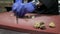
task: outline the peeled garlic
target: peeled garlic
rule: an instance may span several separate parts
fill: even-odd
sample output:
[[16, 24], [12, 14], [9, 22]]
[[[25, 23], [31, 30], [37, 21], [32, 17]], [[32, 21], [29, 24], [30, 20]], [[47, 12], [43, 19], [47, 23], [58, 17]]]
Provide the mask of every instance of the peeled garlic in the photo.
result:
[[35, 16], [32, 16], [32, 18], [35, 18]]
[[48, 25], [53, 28], [55, 27], [55, 23], [53, 22], [52, 22]]

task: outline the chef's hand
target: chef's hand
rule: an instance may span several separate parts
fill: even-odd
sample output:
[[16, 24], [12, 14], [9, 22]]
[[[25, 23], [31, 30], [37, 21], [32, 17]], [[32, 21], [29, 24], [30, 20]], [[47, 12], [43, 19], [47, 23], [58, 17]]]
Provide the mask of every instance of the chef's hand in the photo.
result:
[[33, 7], [35, 6], [32, 2], [25, 4], [18, 2], [17, 1], [14, 5], [13, 3], [12, 10], [17, 16], [22, 17], [27, 13], [29, 12], [33, 12], [35, 8]]

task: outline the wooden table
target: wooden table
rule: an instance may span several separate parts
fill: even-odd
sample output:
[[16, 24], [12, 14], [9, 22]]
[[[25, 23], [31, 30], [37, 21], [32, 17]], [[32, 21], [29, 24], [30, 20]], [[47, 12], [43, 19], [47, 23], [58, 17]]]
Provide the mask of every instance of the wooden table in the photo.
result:
[[[6, 29], [13, 30], [21, 32], [27, 32], [33, 34], [41, 34], [39, 33], [43, 34], [41, 33], [46, 34], [60, 34], [60, 15], [51, 15], [53, 16], [49, 15], [51, 16], [45, 15], [40, 15], [35, 18], [31, 19], [25, 18], [19, 18], [18, 21], [18, 25], [16, 22], [16, 17], [12, 14], [14, 13], [8, 12], [4, 12], [6, 13], [0, 13], [0, 28], [5, 28]], [[33, 26], [35, 22], [35, 21], [42, 22], [44, 22], [46, 27], [46, 29], [44, 30], [39, 29], [35, 29]], [[56, 25], [56, 27], [55, 28], [51, 28], [48, 26], [50, 22], [52, 22], [53, 21]]]

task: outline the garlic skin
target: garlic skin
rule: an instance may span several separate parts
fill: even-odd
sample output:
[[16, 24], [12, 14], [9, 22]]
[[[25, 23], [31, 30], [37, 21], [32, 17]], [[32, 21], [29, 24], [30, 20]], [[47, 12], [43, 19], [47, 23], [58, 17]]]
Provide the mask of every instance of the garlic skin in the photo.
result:
[[34, 26], [36, 28], [40, 28], [40, 23], [35, 23]]

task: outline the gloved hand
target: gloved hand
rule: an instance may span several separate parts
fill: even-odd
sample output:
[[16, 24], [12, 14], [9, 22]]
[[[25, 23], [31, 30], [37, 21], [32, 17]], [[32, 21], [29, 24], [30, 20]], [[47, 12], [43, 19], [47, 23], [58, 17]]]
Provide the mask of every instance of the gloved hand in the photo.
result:
[[26, 11], [29, 12], [33, 12], [35, 9], [35, 4], [34, 4], [31, 2], [28, 3], [24, 5]]
[[36, 9], [34, 7], [36, 6], [31, 2], [25, 4], [19, 1], [17, 1], [17, 2], [13, 4], [12, 9], [12, 10], [17, 16], [22, 17], [27, 13], [30, 12], [34, 11]]
[[12, 9], [13, 13], [17, 16], [18, 16], [22, 17], [21, 13], [22, 15], [23, 13], [22, 9], [23, 11], [24, 9], [23, 5], [24, 6], [22, 3], [18, 2], [17, 2], [13, 4]]

